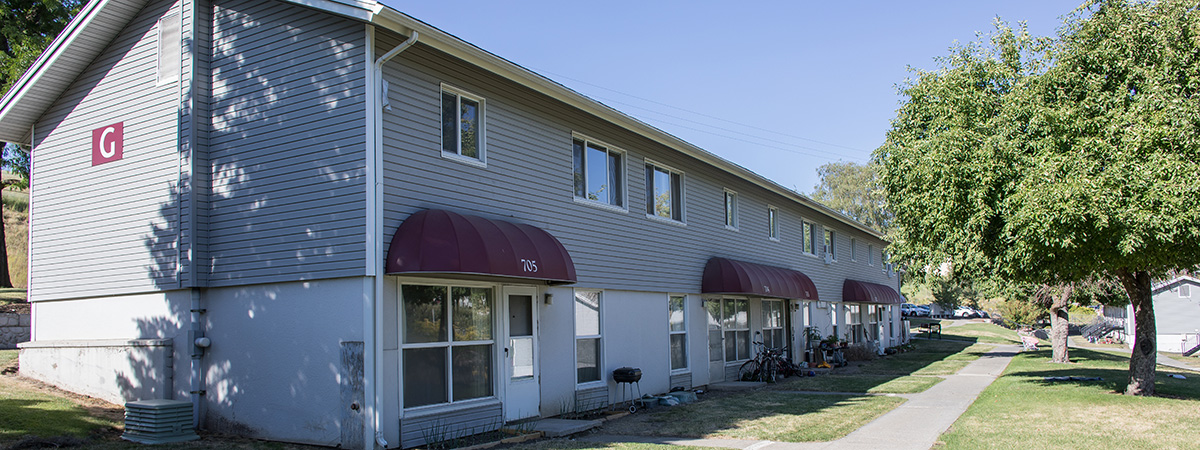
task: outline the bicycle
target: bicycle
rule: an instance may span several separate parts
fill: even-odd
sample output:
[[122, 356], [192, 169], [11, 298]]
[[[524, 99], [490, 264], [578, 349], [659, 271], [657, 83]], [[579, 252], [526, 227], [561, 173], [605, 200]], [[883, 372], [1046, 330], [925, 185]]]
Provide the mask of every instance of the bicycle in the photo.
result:
[[738, 372], [738, 379], [744, 381], [753, 381], [774, 382], [780, 378], [803, 373], [798, 368], [784, 357], [787, 347], [775, 348], [767, 348], [763, 342], [755, 341], [754, 345], [757, 350], [755, 357], [743, 363]]

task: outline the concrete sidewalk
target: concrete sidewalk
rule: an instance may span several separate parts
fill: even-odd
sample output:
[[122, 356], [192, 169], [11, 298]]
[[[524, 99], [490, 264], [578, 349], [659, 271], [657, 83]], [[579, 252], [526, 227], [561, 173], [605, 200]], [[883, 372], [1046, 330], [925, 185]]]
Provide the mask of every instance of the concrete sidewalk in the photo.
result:
[[937, 440], [975, 400], [979, 394], [1003, 372], [1020, 346], [998, 346], [940, 383], [921, 393], [903, 395], [908, 401], [843, 438], [834, 441], [813, 443], [791, 443], [767, 441], [727, 439], [701, 439], [599, 434], [581, 437], [577, 440], [591, 442], [628, 442], [728, 448], [751, 450], [769, 450], [868, 449], [929, 450]]

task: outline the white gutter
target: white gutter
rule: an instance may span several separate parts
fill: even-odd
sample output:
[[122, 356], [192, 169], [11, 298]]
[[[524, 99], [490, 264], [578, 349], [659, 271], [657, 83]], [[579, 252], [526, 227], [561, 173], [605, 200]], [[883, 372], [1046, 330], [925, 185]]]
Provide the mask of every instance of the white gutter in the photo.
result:
[[381, 429], [382, 390], [378, 386], [378, 382], [383, 379], [383, 275], [380, 270], [383, 260], [381, 233], [383, 228], [383, 181], [382, 106], [386, 103], [382, 86], [384, 82], [382, 68], [385, 63], [418, 42], [419, 34], [416, 30], [408, 30], [408, 39], [375, 60], [371, 60], [375, 47], [375, 27], [368, 23], [366, 30], [368, 48], [366, 54], [368, 65], [367, 81], [369, 93], [367, 100], [367, 176], [369, 184], [367, 190], [367, 259], [366, 275], [373, 278], [373, 285], [367, 289], [372, 293], [364, 303], [364, 350], [370, 352], [370, 357], [365, 358], [364, 371], [366, 396], [371, 402], [365, 429], [364, 444], [374, 441], [377, 447], [386, 448], [388, 444]]

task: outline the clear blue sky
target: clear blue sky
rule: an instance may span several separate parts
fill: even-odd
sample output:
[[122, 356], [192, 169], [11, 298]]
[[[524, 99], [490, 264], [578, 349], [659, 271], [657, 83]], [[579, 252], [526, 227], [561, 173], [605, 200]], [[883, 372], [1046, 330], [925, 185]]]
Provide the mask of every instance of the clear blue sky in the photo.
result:
[[864, 163], [882, 142], [900, 101], [895, 86], [909, 76], [906, 66], [935, 69], [934, 57], [943, 56], [954, 43], [974, 40], [977, 32], [990, 32], [995, 16], [1010, 22], [1025, 21], [1034, 35], [1053, 35], [1065, 16], [1083, 0], [814, 1], [611, 1], [597, 2], [549, 1], [383, 1], [392, 7], [780, 183], [807, 194], [818, 181], [816, 167], [837, 159]]

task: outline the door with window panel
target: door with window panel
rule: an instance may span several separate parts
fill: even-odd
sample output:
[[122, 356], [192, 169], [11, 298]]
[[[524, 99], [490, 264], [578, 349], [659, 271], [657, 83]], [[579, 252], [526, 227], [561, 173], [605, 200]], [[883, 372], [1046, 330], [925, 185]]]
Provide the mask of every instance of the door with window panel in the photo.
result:
[[507, 344], [504, 353], [507, 360], [506, 368], [507, 376], [504, 407], [506, 421], [518, 420], [539, 415], [540, 390], [537, 375], [537, 305], [535, 301], [536, 289], [529, 287], [510, 287], [503, 288], [506, 300], [507, 322], [506, 320]]

